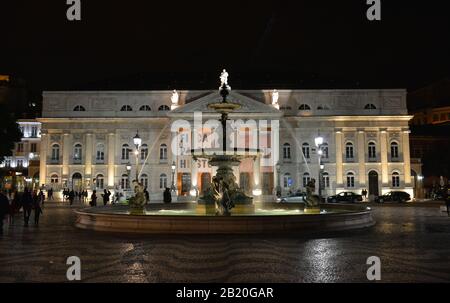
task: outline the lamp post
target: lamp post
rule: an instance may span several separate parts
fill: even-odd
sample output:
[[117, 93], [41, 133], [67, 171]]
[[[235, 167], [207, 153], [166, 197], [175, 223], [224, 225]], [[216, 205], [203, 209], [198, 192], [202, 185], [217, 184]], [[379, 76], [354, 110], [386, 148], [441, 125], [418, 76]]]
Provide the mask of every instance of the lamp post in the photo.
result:
[[319, 168], [318, 175], [318, 195], [321, 203], [322, 201], [322, 172], [324, 168], [324, 166], [321, 159], [323, 154], [323, 150], [322, 148], [324, 139], [319, 134], [319, 136], [315, 138], [315, 144], [318, 149], [317, 153], [318, 155], [318, 164]]
[[276, 195], [277, 197], [281, 197], [281, 182], [280, 178], [281, 166], [278, 161], [276, 165], [277, 178]]
[[172, 174], [171, 190], [172, 192], [176, 192], [175, 181], [175, 174], [176, 164], [174, 160], [171, 166]]
[[139, 152], [142, 141], [137, 130], [137, 132], [134, 138], [133, 137], [133, 142], [135, 146], [136, 149], [134, 153], [135, 153], [136, 165], [136, 182], [139, 182]]

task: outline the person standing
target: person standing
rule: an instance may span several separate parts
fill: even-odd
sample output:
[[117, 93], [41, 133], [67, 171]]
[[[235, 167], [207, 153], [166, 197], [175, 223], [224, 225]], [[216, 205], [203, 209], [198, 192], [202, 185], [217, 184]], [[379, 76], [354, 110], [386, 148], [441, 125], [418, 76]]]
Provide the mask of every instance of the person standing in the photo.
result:
[[145, 196], [146, 200], [147, 205], [150, 201], [149, 193], [147, 189], [147, 187], [145, 187], [144, 190], [144, 191]]
[[69, 199], [70, 206], [72, 206], [75, 198], [75, 194], [74, 190], [71, 190], [68, 195], [68, 199]]
[[110, 197], [111, 193], [106, 189], [104, 189], [104, 193], [102, 195], [104, 207], [105, 206], [108, 204]]
[[91, 197], [91, 206], [96, 207], [97, 205], [97, 201], [96, 190], [93, 190]]
[[33, 198], [31, 194], [27, 188], [26, 187], [22, 196], [22, 204], [24, 215], [24, 226], [28, 227], [29, 219], [31, 214], [33, 203]]
[[170, 193], [170, 188], [166, 188], [164, 192], [163, 197], [164, 203], [171, 203], [172, 199], [171, 192]]
[[53, 200], [53, 188], [50, 188], [48, 192], [48, 200], [51, 201]]
[[16, 191], [12, 195], [11, 200], [9, 216], [9, 221], [10, 225], [14, 224], [14, 222], [15, 214], [17, 213], [21, 206], [20, 205], [19, 197]]
[[38, 195], [39, 199], [39, 200], [42, 206], [44, 206], [45, 200], [45, 196], [42, 190], [41, 189]]
[[9, 201], [6, 195], [2, 192], [0, 192], [0, 234], [3, 234], [3, 224], [5, 216], [9, 213], [10, 209]]

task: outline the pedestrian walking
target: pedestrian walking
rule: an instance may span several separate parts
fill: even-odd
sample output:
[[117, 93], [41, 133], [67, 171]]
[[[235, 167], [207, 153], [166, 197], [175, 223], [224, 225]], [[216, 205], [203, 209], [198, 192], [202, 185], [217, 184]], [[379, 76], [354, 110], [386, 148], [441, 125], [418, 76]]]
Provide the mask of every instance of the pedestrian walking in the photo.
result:
[[30, 218], [33, 204], [33, 198], [30, 192], [26, 187], [22, 196], [21, 203], [23, 208], [24, 216], [24, 226], [28, 227], [29, 219]]
[[53, 200], [53, 188], [50, 188], [48, 191], [48, 200], [51, 201]]
[[9, 214], [10, 207], [8, 198], [7, 197], [3, 192], [0, 192], [0, 234], [3, 234], [3, 225], [4, 219], [7, 214]]

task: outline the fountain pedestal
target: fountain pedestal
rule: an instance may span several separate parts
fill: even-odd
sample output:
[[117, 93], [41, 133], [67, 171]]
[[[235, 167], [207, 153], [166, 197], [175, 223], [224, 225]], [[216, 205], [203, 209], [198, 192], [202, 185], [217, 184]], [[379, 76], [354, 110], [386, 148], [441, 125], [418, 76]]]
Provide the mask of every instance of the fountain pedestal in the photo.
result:
[[239, 187], [233, 172], [233, 166], [239, 166], [240, 162], [237, 156], [227, 155], [212, 155], [209, 161], [210, 165], [218, 167], [217, 172], [213, 179], [211, 185], [202, 197], [198, 201], [196, 210], [197, 214], [217, 215], [230, 215], [231, 211], [235, 214], [250, 214], [254, 213], [254, 209], [253, 198], [246, 195]]

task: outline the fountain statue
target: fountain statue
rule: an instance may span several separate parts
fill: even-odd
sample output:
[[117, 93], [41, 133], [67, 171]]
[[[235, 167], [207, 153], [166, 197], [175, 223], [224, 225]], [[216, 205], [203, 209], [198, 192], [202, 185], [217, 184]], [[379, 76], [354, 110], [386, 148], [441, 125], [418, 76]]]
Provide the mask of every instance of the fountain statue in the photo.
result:
[[245, 213], [254, 211], [253, 198], [248, 196], [240, 189], [233, 172], [232, 166], [239, 166], [243, 157], [235, 152], [227, 151], [227, 126], [228, 114], [240, 108], [240, 104], [226, 101], [231, 89], [228, 83], [228, 78], [229, 74], [224, 69], [220, 77], [221, 82], [220, 93], [222, 97], [222, 101], [220, 102], [209, 104], [208, 108], [212, 109], [221, 114], [220, 121], [222, 125], [222, 153], [205, 154], [202, 149], [199, 154], [196, 150], [192, 150], [194, 160], [201, 158], [208, 159], [210, 165], [218, 167], [216, 173], [209, 187], [205, 192], [203, 196], [199, 198], [197, 211], [203, 213], [213, 213], [220, 216], [227, 216], [231, 214], [231, 209], [236, 208], [237, 212]]
[[306, 201], [305, 213], [320, 213], [320, 200], [319, 196], [314, 194], [315, 190], [315, 179], [311, 179], [307, 184], [306, 189]]
[[130, 209], [131, 214], [145, 214], [145, 208], [146, 200], [144, 190], [144, 186], [136, 180], [133, 180], [132, 184], [133, 184], [134, 191], [135, 195], [129, 199], [129, 203]]

